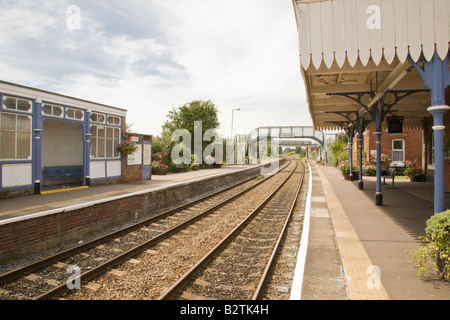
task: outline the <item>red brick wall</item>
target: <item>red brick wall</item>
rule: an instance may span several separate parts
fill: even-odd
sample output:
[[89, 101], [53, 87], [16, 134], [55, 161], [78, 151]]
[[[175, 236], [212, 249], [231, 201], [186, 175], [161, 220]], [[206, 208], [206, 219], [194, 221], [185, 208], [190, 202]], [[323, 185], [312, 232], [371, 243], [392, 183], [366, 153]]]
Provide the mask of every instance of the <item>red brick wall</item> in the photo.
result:
[[217, 189], [260, 174], [260, 166], [251, 169], [235, 172], [223, 176], [206, 178], [193, 183], [188, 182], [140, 195], [129, 196], [112, 201], [88, 205], [72, 210], [62, 209], [57, 212], [44, 216], [0, 225], [0, 264], [5, 264], [13, 259], [17, 259], [35, 253], [64, 244], [76, 244], [81, 240], [86, 240], [85, 238], [98, 232], [105, 232], [108, 228], [128, 223], [135, 222], [138, 218], [154, 216], [164, 209], [183, 202], [192, 197], [212, 192]]
[[[143, 166], [142, 164], [138, 165], [128, 165], [128, 155], [122, 153], [122, 161], [121, 165], [122, 169], [122, 182], [139, 181], [143, 180]], [[143, 144], [143, 141], [152, 141], [152, 136], [136, 134], [130, 134], [130, 135], [125, 138], [125, 139], [130, 140], [131, 136], [140, 138], [138, 144]]]
[[[381, 152], [388, 155], [392, 160], [392, 141], [395, 139], [403, 139], [405, 142], [405, 160], [409, 160], [416, 161], [422, 167], [423, 151], [423, 131], [418, 129], [417, 130], [405, 129], [402, 134], [390, 134], [384, 129], [381, 139]], [[364, 136], [364, 145], [363, 145], [366, 156], [365, 160], [366, 162], [370, 160], [370, 150], [376, 150], [376, 136], [373, 134], [374, 130], [366, 130], [366, 134]], [[353, 150], [354, 154], [354, 159], [358, 159], [357, 139], [355, 137]]]

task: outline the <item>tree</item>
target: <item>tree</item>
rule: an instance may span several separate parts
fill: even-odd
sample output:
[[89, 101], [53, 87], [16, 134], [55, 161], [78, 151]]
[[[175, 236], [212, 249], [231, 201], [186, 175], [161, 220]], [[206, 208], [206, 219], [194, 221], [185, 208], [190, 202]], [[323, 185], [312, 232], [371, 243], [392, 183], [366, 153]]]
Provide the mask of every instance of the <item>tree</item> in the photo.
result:
[[[203, 101], [199, 100], [195, 100], [186, 104], [176, 109], [174, 108], [167, 116], [168, 119], [163, 126], [163, 135], [171, 136], [176, 130], [183, 129], [187, 130], [189, 132], [191, 139], [191, 154], [194, 155], [195, 131], [195, 122], [201, 122], [202, 124], [201, 137], [196, 137], [202, 141], [202, 153], [208, 145], [210, 145], [214, 141], [203, 141], [204, 134], [209, 130], [215, 130], [219, 128], [220, 124], [218, 118], [218, 109], [211, 100]], [[212, 136], [217, 137], [217, 132]]]
[[348, 136], [346, 133], [342, 133], [337, 136], [335, 141], [331, 144], [330, 148], [333, 155], [333, 166], [337, 166], [341, 161], [350, 159], [349, 158], [349, 153], [347, 149], [346, 148], [348, 144]]

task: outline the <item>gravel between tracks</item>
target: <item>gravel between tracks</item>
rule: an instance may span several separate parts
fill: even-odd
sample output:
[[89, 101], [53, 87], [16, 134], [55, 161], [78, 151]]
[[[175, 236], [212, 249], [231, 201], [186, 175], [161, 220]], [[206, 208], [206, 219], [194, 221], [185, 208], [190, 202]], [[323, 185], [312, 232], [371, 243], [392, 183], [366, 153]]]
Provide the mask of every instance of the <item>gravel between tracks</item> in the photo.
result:
[[279, 181], [288, 173], [282, 172], [271, 179], [271, 183], [265, 183], [234, 201], [221, 208], [207, 218], [201, 220], [162, 242], [98, 278], [83, 286], [81, 290], [73, 290], [62, 297], [64, 299], [85, 300], [106, 300], [110, 299], [133, 300], [157, 299], [163, 291], [169, 287], [194, 264], [202, 257], [225, 235], [232, 229], [272, 191], [275, 181]]

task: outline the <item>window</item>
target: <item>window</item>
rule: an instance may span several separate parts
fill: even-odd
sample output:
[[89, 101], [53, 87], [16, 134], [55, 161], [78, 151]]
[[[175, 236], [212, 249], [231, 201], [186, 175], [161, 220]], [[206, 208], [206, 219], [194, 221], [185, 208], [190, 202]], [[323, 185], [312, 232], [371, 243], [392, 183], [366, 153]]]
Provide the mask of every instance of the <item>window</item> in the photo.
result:
[[48, 104], [44, 104], [42, 107], [42, 114], [44, 115], [58, 117], [63, 117], [63, 107], [59, 106], [52, 105]]
[[97, 113], [92, 113], [90, 118], [93, 123], [105, 123], [105, 115]]
[[92, 159], [113, 158], [117, 158], [121, 155], [116, 149], [116, 147], [120, 142], [121, 129], [117, 128], [105, 126], [91, 125], [91, 150], [90, 154]]
[[115, 125], [120, 125], [121, 119], [120, 121], [120, 117], [114, 116], [108, 116], [108, 124]]
[[404, 162], [405, 160], [405, 155], [404, 140], [396, 139], [397, 140], [393, 140], [392, 155], [392, 161], [395, 162]]
[[85, 119], [84, 118], [84, 112], [81, 110], [79, 110], [68, 108], [66, 110], [66, 117], [70, 119], [81, 120]]
[[31, 113], [32, 111], [32, 101], [10, 97], [4, 96], [3, 99], [3, 107], [5, 110], [16, 111]]
[[16, 114], [4, 113], [0, 113], [0, 160], [27, 160], [31, 159], [31, 127], [32, 125], [31, 116], [27, 116]]

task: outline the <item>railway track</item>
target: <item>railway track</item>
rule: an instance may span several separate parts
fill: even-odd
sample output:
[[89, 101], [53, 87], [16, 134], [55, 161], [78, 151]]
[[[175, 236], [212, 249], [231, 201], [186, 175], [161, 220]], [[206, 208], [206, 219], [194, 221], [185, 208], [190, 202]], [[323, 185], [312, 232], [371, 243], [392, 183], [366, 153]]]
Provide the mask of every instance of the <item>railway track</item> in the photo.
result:
[[[76, 282], [78, 280], [85, 284], [102, 274], [106, 273], [122, 263], [131, 259], [135, 256], [181, 230], [186, 228], [205, 216], [214, 212], [239, 197], [243, 197], [256, 189], [268, 184], [269, 179], [258, 180], [253, 178], [236, 185], [219, 191], [215, 193], [173, 209], [147, 220], [123, 229], [96, 240], [92, 241], [23, 267], [0, 275], [0, 299], [49, 299], [58, 297], [69, 291], [68, 280], [68, 271], [71, 266], [75, 266], [80, 271], [80, 275], [72, 280]], [[288, 167], [289, 163], [280, 169], [281, 173]]]
[[254, 210], [237, 226], [229, 233], [212, 249], [158, 298], [160, 300], [258, 300], [262, 298], [267, 284], [267, 280], [296, 205], [302, 187], [305, 174], [305, 167], [299, 162], [297, 168]]

